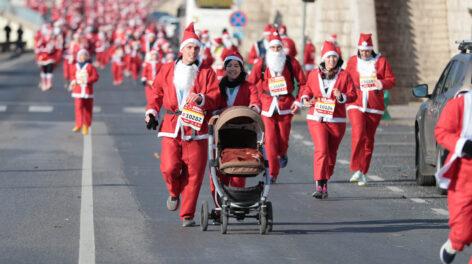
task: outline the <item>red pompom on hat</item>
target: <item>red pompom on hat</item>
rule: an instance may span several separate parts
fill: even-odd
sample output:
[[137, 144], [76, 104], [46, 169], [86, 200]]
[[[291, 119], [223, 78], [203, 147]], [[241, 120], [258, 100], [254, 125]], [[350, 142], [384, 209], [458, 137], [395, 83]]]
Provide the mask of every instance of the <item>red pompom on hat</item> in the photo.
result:
[[194, 24], [195, 23], [191, 22], [184, 31], [182, 42], [181, 42], [179, 50], [182, 51], [183, 48], [187, 45], [191, 43], [195, 44], [196, 45], [201, 46], [201, 44], [200, 40], [198, 36], [195, 32], [194, 28]]
[[235, 51], [231, 51], [224, 59], [224, 63], [225, 63], [230, 60], [236, 60], [240, 62], [240, 63], [244, 65], [244, 63], [243, 58], [239, 52]]
[[361, 50], [373, 50], [372, 34], [367, 34], [361, 33], [360, 36], [358, 43], [358, 49]]
[[337, 51], [338, 50], [334, 43], [333, 43], [329, 41], [325, 41], [323, 44], [323, 46], [321, 52], [321, 58], [323, 61], [326, 57], [330, 56], [334, 56], [333, 55], [339, 58], [339, 55]]
[[280, 35], [276, 32], [275, 31], [273, 32], [272, 33], [269, 38], [269, 47], [275, 46], [278, 45], [283, 46], [283, 45]]

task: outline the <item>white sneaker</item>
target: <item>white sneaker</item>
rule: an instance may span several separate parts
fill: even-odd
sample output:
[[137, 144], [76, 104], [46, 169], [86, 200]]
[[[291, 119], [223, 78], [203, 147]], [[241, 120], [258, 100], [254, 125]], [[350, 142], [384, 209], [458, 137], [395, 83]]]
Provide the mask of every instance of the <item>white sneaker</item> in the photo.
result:
[[362, 173], [360, 171], [356, 171], [352, 176], [349, 181], [352, 182], [358, 182], [360, 178]]
[[367, 178], [365, 174], [360, 173], [361, 176], [360, 177], [358, 181], [358, 186], [366, 186], [367, 184]]

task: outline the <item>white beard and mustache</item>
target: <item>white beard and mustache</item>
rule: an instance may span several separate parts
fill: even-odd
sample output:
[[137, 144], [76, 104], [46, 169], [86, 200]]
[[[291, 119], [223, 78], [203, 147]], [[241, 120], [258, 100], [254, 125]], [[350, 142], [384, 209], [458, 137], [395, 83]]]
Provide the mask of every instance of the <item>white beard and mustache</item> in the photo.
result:
[[182, 101], [185, 101], [185, 99], [188, 94], [191, 90], [194, 84], [195, 79], [198, 73], [198, 69], [197, 65], [193, 64], [191, 65], [187, 65], [179, 61], [176, 65], [174, 70], [174, 74], [173, 83], [178, 93], [183, 92], [183, 96]]
[[275, 52], [269, 49], [266, 54], [266, 62], [267, 66], [272, 72], [281, 73], [282, 73], [283, 70], [285, 65], [286, 59], [286, 55], [284, 51], [282, 50]]

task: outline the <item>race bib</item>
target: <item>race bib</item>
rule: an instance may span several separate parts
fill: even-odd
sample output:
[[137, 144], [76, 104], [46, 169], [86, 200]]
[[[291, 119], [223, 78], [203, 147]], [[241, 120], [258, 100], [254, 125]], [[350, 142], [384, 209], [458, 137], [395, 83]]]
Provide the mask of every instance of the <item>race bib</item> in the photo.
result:
[[369, 91], [378, 90], [376, 86], [376, 82], [377, 78], [375, 74], [374, 74], [370, 76], [360, 76], [360, 87], [362, 91]]
[[279, 76], [277, 77], [273, 77], [269, 79], [269, 88], [271, 96], [275, 96], [284, 95], [288, 94], [288, 91], [286, 82], [284, 76]]
[[333, 118], [333, 116], [335, 108], [335, 100], [332, 99], [322, 98], [320, 100], [315, 103], [315, 105], [314, 109], [318, 116], [325, 118]]
[[204, 111], [199, 107], [195, 105], [186, 104], [183, 109], [181, 115], [181, 119], [183, 123], [183, 126], [187, 126], [197, 131], [200, 131], [204, 121]]
[[83, 70], [78, 71], [76, 78], [77, 76], [77, 83], [81, 85], [85, 85], [87, 82], [87, 73], [85, 69]]

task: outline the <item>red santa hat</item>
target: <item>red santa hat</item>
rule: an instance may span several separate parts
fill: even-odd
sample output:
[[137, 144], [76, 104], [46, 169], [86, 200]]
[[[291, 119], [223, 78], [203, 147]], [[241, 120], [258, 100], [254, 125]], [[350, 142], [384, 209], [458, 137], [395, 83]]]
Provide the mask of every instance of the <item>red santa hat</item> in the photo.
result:
[[205, 37], [209, 36], [209, 31], [206, 29], [204, 29], [201, 33], [201, 37]]
[[224, 59], [224, 63], [228, 62], [226, 61], [234, 60], [238, 61], [242, 64], [244, 64], [243, 58], [239, 52], [235, 51], [231, 51]]
[[321, 59], [323, 60], [329, 56], [335, 56], [339, 58], [338, 50], [334, 43], [333, 43], [329, 41], [325, 41], [323, 44], [323, 46], [321, 52]]
[[192, 21], [187, 27], [184, 32], [183, 38], [181, 43], [180, 46], [179, 50], [182, 51], [183, 48], [187, 45], [191, 43], [195, 44], [196, 45], [201, 46], [201, 44], [200, 40], [198, 36], [195, 32], [194, 28], [194, 24]]
[[216, 37], [218, 38], [214, 38], [213, 41], [216, 43], [214, 44], [221, 45], [223, 44], [223, 39], [220, 37]]
[[329, 41], [336, 43], [337, 41], [337, 35], [338, 34], [334, 33], [330, 35]]
[[264, 30], [263, 34], [267, 36], [271, 34], [273, 34], [271, 33], [275, 31], [275, 30], [272, 24], [267, 24], [264, 29]]
[[279, 33], [282, 35], [286, 35], [287, 33], [287, 28], [285, 24], [281, 24], [278, 29]]
[[367, 34], [361, 33], [360, 36], [358, 43], [358, 49], [361, 50], [373, 50], [372, 34]]
[[283, 45], [280, 35], [275, 31], [273, 32], [272, 33], [269, 38], [269, 47], [276, 46], [278, 45], [283, 46]]

